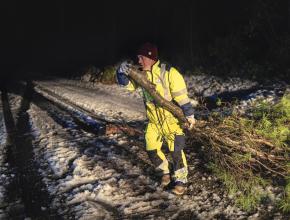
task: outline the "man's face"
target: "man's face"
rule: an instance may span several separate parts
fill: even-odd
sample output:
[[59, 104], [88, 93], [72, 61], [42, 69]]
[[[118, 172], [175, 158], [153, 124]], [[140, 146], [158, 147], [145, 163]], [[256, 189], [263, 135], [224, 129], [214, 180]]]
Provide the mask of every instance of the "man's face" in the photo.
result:
[[142, 55], [138, 55], [138, 62], [141, 66], [143, 71], [151, 71], [151, 69], [152, 65], [156, 62], [155, 61], [149, 58]]

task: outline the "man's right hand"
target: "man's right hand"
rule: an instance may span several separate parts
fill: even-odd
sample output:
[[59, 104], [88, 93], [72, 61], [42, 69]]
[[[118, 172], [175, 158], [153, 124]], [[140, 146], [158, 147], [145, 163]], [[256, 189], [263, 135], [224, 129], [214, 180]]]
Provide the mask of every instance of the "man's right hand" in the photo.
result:
[[186, 117], [188, 124], [189, 125], [187, 125], [189, 130], [192, 130], [193, 128], [196, 123], [196, 120], [194, 116], [195, 115], [191, 115]]
[[125, 61], [121, 63], [118, 69], [118, 72], [122, 73], [126, 75], [129, 75], [130, 72], [132, 67], [132, 64], [127, 61]]

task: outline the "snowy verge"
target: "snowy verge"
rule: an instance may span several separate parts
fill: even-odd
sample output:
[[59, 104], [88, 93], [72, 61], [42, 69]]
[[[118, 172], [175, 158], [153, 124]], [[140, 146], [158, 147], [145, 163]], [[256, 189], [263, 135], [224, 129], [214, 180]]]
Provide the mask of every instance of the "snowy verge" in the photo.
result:
[[[6, 219], [8, 218], [7, 213], [9, 209], [20, 202], [19, 200], [15, 201], [8, 201], [7, 198], [8, 191], [8, 187], [12, 181], [15, 176], [15, 170], [11, 169], [10, 165], [7, 162], [7, 156], [8, 150], [7, 146], [9, 145], [9, 141], [7, 129], [5, 123], [4, 116], [2, 99], [0, 99], [0, 219]], [[8, 98], [9, 107], [14, 121], [14, 123], [17, 119], [16, 115], [19, 108], [20, 107], [22, 98], [20, 96], [13, 94], [8, 93], [10, 94], [7, 94]]]
[[[2, 109], [3, 109], [2, 103], [0, 98], [0, 206], [4, 202], [5, 194], [5, 183], [9, 182], [8, 181], [8, 176], [6, 175], [7, 171], [7, 164], [5, 165], [6, 148], [5, 144], [6, 144], [7, 135], [4, 121], [4, 117]], [[0, 210], [0, 218], [1, 216], [1, 208]]]
[[247, 90], [254, 87], [258, 86], [258, 82], [239, 78], [237, 77], [228, 78], [224, 79], [219, 77], [206, 74], [202, 74], [198, 75], [194, 75], [190, 76], [186, 75], [185, 78], [190, 95], [194, 94], [205, 97], [214, 95], [215, 94], [220, 94], [226, 92], [232, 92], [240, 90]]

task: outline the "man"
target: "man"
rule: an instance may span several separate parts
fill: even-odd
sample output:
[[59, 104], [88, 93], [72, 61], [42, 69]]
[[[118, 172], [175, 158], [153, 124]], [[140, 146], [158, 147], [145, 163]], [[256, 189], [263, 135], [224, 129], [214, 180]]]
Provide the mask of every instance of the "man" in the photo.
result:
[[[183, 150], [185, 146], [185, 136], [183, 131], [177, 118], [161, 106], [157, 104], [147, 91], [142, 88], [143, 96], [146, 109], [146, 113], [149, 120], [146, 130], [145, 136], [146, 144], [146, 150], [150, 159], [157, 169], [162, 171], [161, 187], [164, 187], [170, 184], [171, 179], [168, 160], [161, 149], [164, 140], [166, 141], [173, 161], [173, 167], [175, 184], [172, 192], [178, 195], [184, 194], [186, 187], [188, 171], [186, 158]], [[156, 46], [150, 43], [146, 43], [140, 47], [137, 54], [138, 56], [138, 61], [142, 69], [146, 74], [148, 80], [156, 86], [156, 91], [164, 98], [169, 101], [172, 101], [181, 107], [191, 126], [195, 123], [193, 108], [187, 95], [186, 85], [182, 76], [176, 69], [167, 65], [161, 63], [158, 59], [157, 49]], [[117, 70], [117, 79], [119, 84], [125, 86], [128, 90], [133, 91], [135, 90], [137, 86], [135, 82], [128, 77], [131, 66], [128, 62], [123, 62]]]

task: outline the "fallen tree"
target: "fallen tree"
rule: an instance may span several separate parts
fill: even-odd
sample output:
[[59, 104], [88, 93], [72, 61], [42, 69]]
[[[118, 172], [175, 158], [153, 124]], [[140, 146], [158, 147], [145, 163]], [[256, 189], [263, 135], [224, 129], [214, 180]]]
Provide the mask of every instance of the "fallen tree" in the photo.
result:
[[[205, 148], [206, 155], [212, 165], [214, 171], [223, 179], [227, 176], [229, 182], [235, 182], [237, 187], [236, 191], [242, 191], [243, 199], [240, 203], [244, 208], [248, 209], [252, 208], [261, 200], [254, 188], [258, 185], [263, 185], [265, 179], [270, 180], [274, 178], [286, 179], [290, 174], [288, 163], [290, 162], [289, 157], [289, 146], [277, 145], [264, 137], [256, 133], [254, 127], [249, 127], [246, 120], [236, 112], [230, 115], [225, 117], [219, 114], [211, 115], [209, 120], [197, 121], [196, 125], [191, 130], [187, 132], [189, 144], [193, 146], [197, 142]], [[154, 98], [158, 105], [162, 106], [169, 111], [175, 116], [186, 126], [187, 121], [181, 109], [173, 103], [166, 100], [158, 94], [155, 89], [155, 85], [148, 81], [145, 74], [135, 68], [130, 71], [129, 75], [135, 82], [146, 90]]]

